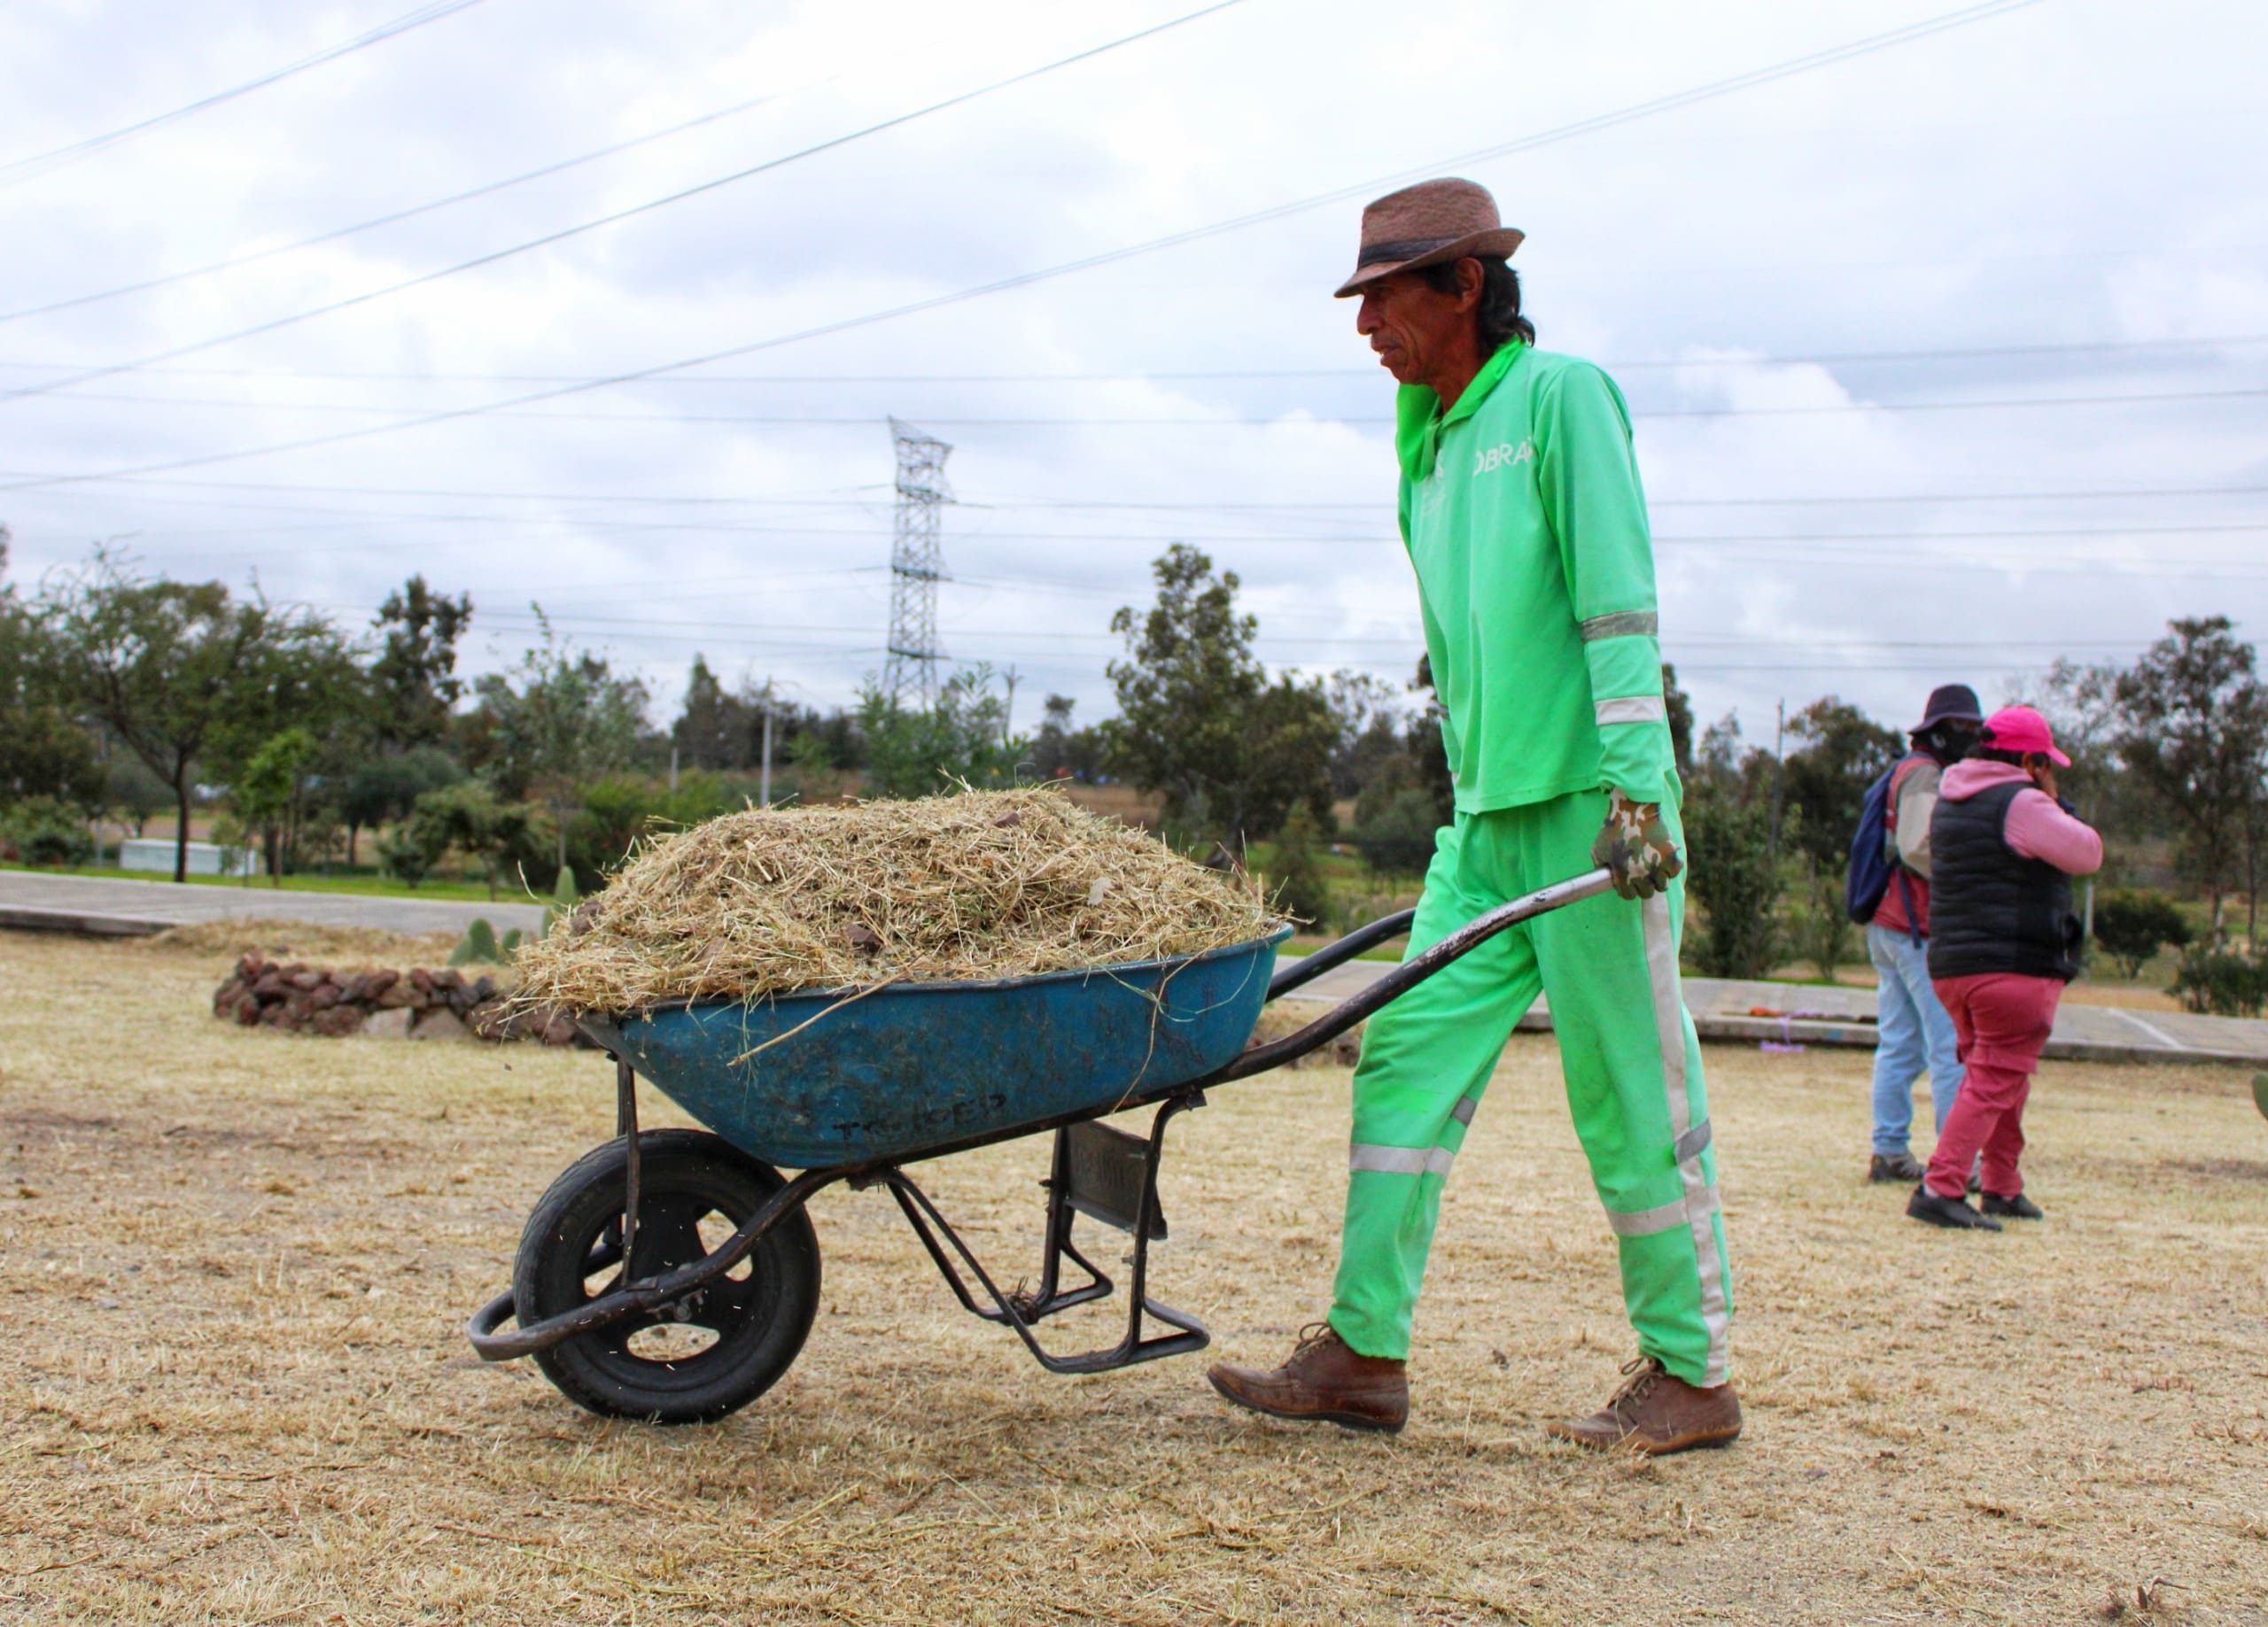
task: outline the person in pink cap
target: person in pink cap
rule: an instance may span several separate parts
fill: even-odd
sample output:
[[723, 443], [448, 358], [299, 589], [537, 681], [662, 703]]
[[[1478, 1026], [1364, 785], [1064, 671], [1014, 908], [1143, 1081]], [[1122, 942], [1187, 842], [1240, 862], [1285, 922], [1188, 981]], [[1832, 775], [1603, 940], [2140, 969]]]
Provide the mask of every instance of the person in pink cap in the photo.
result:
[[[2101, 840], [2057, 794], [2056, 770], [2070, 762], [2054, 745], [2047, 720], [2032, 708], [2012, 705], [1985, 719], [1977, 746], [1944, 774], [1930, 823], [1932, 882], [1928, 966], [1934, 989], [1955, 1025], [1963, 1082], [1907, 1213], [1933, 1226], [1998, 1231], [2000, 1217], [2042, 1219], [2042, 1209], [2024, 1196], [2017, 1163], [2024, 1143], [2021, 1114], [2064, 986], [2078, 971], [2081, 927], [2072, 908], [2071, 877], [2093, 873], [2102, 863]], [[1964, 1202], [1969, 1174], [1981, 1151], [1981, 1207]]]

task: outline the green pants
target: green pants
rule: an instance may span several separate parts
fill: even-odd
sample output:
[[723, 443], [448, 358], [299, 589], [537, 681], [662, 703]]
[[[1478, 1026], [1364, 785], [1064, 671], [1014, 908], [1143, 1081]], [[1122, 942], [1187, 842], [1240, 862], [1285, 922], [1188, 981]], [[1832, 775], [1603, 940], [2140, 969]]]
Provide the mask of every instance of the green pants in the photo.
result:
[[[1540, 990], [1547, 996], [1576, 1129], [1618, 1247], [1625, 1304], [1641, 1349], [1688, 1383], [1711, 1386], [1727, 1380], [1729, 1284], [1698, 1043], [1679, 987], [1682, 883], [1641, 903], [1605, 894], [1512, 927], [1403, 995], [1371, 1019], [1354, 1082], [1350, 1178], [1331, 1324], [1358, 1353], [1404, 1359], [1444, 1182], [1505, 1042]], [[1587, 871], [1605, 799], [1587, 793], [1510, 810], [1458, 817], [1440, 836], [1408, 946], [1413, 955], [1499, 903]], [[1683, 846], [1674, 802], [1664, 812]]]

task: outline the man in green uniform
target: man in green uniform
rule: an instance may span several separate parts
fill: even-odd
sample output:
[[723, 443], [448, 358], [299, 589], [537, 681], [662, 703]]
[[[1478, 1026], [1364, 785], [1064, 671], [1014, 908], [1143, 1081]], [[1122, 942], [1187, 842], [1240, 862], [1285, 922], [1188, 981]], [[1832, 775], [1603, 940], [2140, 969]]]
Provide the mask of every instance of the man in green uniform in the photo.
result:
[[1494, 198], [1474, 182], [1441, 179], [1380, 198], [1365, 208], [1357, 270], [1338, 294], [1362, 298], [1356, 325], [1396, 380], [1401, 530], [1415, 568], [1456, 793], [1454, 825], [1441, 832], [1408, 947], [1413, 955], [1497, 903], [1602, 864], [1614, 872], [1617, 890], [1511, 928], [1403, 996], [1371, 1019], [1354, 1083], [1353, 1135], [1341, 1256], [1330, 1315], [1274, 1370], [1216, 1365], [1210, 1382], [1230, 1401], [1281, 1417], [1396, 1431], [1406, 1422], [1411, 1321], [1446, 1177], [1508, 1036], [1540, 991], [1548, 996], [1574, 1121], [1619, 1255], [1622, 1292], [1639, 1348], [1624, 1383], [1596, 1415], [1548, 1425], [1548, 1432], [1588, 1445], [1659, 1453], [1731, 1442], [1742, 1422], [1728, 1374], [1728, 1276], [1700, 1055], [1678, 983], [1682, 902], [1679, 791], [1663, 695], [1650, 535], [1625, 403], [1595, 365], [1534, 350], [1509, 260], [1522, 234], [1501, 226]]

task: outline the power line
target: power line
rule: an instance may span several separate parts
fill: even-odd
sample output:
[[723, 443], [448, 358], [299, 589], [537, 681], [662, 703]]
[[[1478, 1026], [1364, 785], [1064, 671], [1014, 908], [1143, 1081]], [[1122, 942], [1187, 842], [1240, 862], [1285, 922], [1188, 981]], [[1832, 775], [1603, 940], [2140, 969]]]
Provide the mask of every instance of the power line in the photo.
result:
[[[2268, 394], [2268, 388], [2238, 388], [2080, 396], [1876, 402], [1867, 401], [1765, 407], [1631, 409], [1633, 419], [1734, 418], [1889, 412], [1924, 412], [2142, 404], [2253, 398]], [[961, 429], [1062, 430], [1086, 427], [1130, 428], [1371, 428], [1393, 424], [1391, 415], [1221, 416], [1165, 414], [1140, 417], [1075, 416], [975, 417], [924, 414], [926, 422]], [[492, 419], [522, 422], [646, 423], [658, 426], [699, 424], [776, 428], [874, 428], [879, 417], [872, 414], [835, 415], [726, 413], [500, 410], [487, 414]], [[235, 408], [249, 412], [342, 412], [418, 417], [427, 409], [361, 403], [277, 403], [227, 399], [144, 399], [144, 404]], [[132, 398], [59, 395], [52, 400], [136, 400]]]
[[107, 365], [56, 381], [0, 393], [0, 401], [40, 394], [207, 350], [353, 308], [629, 220], [841, 147], [1074, 65], [1240, 4], [1242, 0], [1216, 0], [1200, 10], [837, 136], [617, 211], [374, 290], [128, 361]]
[[409, 32], [480, 4], [482, 0], [434, 0], [347, 41], [235, 86], [205, 96], [183, 105], [92, 136], [0, 164], [0, 188], [43, 174], [132, 137], [242, 97], [324, 64]]
[[[2268, 343], [2267, 334], [2104, 341], [2095, 340], [1889, 351], [1827, 351], [1779, 355], [1628, 358], [1599, 362], [1608, 371], [1731, 368], [1806, 365], [1860, 365], [2256, 345]], [[850, 375], [718, 374], [658, 377], [649, 382], [678, 385], [796, 385], [1033, 384], [1169, 382], [1233, 382], [1309, 379], [1377, 380], [1382, 370], [1374, 367], [1296, 368], [1176, 369], [1075, 373]], [[150, 367], [137, 370], [160, 376], [330, 382], [546, 384], [577, 382], [582, 375]], [[102, 395], [75, 391], [69, 399], [213, 404], [200, 399]], [[73, 372], [85, 368], [85, 363], [5, 361], [0, 369]], [[260, 252], [253, 259], [328, 240], [328, 236]], [[471, 191], [420, 209], [478, 196]], [[40, 310], [0, 316], [2, 323]]]
[[[463, 500], [699, 507], [868, 508], [879, 514], [884, 486], [873, 486], [874, 496], [703, 496], [681, 493], [567, 492], [351, 485], [346, 484], [190, 480], [122, 475], [83, 477], [84, 482], [113, 481], [133, 487], [160, 486], [193, 490]], [[2215, 486], [1681, 498], [1649, 497], [1649, 507], [1744, 507], [1995, 502], [2164, 500], [2268, 495], [2268, 484]], [[1022, 510], [1301, 514], [1385, 511], [1392, 506], [1389, 499], [1349, 502], [1242, 500], [1163, 502], [1144, 500], [1058, 500], [1006, 496], [959, 499], [958, 507], [998, 512]], [[0, 469], [0, 477], [41, 483], [74, 477]], [[136, 491], [148, 500], [208, 507], [190, 500]], [[93, 499], [102, 495], [81, 489], [51, 492], [50, 497]], [[379, 511], [381, 520], [400, 517]]]
[[[194, 267], [0, 314], [0, 324], [75, 308], [183, 283], [359, 235], [541, 180], [712, 124], [835, 81], [845, 74], [839, 73], [718, 108], [683, 121], [478, 186], [287, 243], [241, 252]], [[160, 369], [215, 376], [260, 376], [258, 373], [215, 369]], [[303, 376], [377, 378], [387, 375], [341, 373]], [[79, 371], [85, 364], [74, 364], [53, 370]], [[861, 60], [861, 71], [872, 67], [873, 57]]]
[[1982, 4], [1518, 139], [1197, 228], [951, 292], [692, 357], [502, 399], [433, 413], [423, 418], [127, 469], [15, 484], [0, 491], [91, 478], [161, 473], [324, 445], [475, 416], [585, 391], [620, 385], [926, 312], [1269, 222], [1446, 169], [1468, 166], [1670, 112], [2023, 9], [2039, 0], [1988, 0]]

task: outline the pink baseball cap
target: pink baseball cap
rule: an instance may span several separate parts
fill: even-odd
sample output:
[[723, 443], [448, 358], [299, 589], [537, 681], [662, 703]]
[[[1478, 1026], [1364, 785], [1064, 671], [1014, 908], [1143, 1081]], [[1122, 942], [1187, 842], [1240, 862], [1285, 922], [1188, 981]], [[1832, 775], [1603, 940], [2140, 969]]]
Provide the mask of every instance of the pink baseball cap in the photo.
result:
[[2020, 753], [2040, 753], [2059, 766], [2070, 766], [2070, 759], [2054, 747], [2049, 724], [2039, 711], [2028, 706], [2014, 705], [1999, 709], [1984, 722], [1981, 736], [1984, 742], [2000, 750]]

